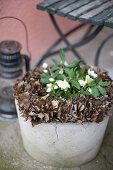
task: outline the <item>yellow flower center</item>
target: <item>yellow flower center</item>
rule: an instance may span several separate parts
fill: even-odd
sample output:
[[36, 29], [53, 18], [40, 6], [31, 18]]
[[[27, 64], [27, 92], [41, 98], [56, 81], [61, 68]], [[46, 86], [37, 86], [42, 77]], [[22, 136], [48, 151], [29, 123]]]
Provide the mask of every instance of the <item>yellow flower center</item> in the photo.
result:
[[91, 83], [89, 82], [91, 81], [87, 80], [87, 84]]

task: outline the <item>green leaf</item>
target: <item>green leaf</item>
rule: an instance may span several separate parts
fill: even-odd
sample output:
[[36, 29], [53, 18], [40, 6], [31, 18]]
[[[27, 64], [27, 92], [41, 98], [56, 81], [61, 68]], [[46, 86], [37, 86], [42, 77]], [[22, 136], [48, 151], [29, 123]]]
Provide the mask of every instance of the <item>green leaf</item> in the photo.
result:
[[69, 72], [68, 74], [70, 79], [73, 79], [74, 75], [74, 72], [73, 67]]
[[64, 70], [67, 75], [69, 75], [70, 69], [69, 68], [65, 68]]
[[55, 71], [61, 69], [57, 66], [55, 66], [50, 70]]
[[103, 96], [106, 95], [106, 90], [103, 88], [99, 86], [97, 86], [97, 87], [99, 91]]
[[71, 95], [72, 98], [76, 98], [80, 97], [80, 94], [76, 93], [75, 93]]
[[56, 71], [52, 74], [52, 77], [55, 78], [59, 75], [59, 70], [58, 70]]
[[59, 90], [56, 92], [56, 96], [62, 96], [64, 92], [64, 91]]
[[109, 84], [109, 82], [99, 82], [99, 85], [102, 86], [108, 86]]
[[57, 78], [58, 80], [62, 80], [62, 81], [67, 78], [62, 74], [58, 75]]
[[81, 60], [77, 60], [79, 61], [76, 61], [70, 64], [71, 65], [67, 66], [72, 68], [80, 66]]
[[88, 86], [88, 84], [87, 84], [82, 88], [86, 89]]
[[42, 78], [40, 80], [41, 83], [47, 84], [49, 82], [48, 79]]
[[92, 94], [94, 97], [98, 97], [99, 95], [98, 88], [96, 87], [92, 87], [91, 90], [92, 90]]
[[71, 97], [70, 89], [69, 91], [68, 88], [66, 92], [65, 90], [64, 97], [70, 99]]
[[43, 73], [39, 75], [42, 77], [46, 77], [46, 75], [47, 74]]
[[60, 96], [54, 96], [54, 100], [58, 100], [58, 97]]
[[96, 83], [100, 83], [98, 82], [102, 79], [99, 77], [96, 78]]
[[47, 90], [47, 86], [43, 88], [45, 89], [44, 90], [46, 91]]
[[51, 76], [47, 73], [44, 73], [40, 74], [41, 78], [49, 78]]
[[60, 57], [64, 65], [65, 59], [65, 54], [63, 50], [61, 48], [60, 51]]
[[90, 95], [90, 92], [88, 91], [84, 91], [83, 94], [86, 95]]
[[82, 67], [79, 72], [79, 75], [82, 76], [83, 75], [85, 71], [85, 67]]
[[52, 59], [52, 61], [56, 64], [54, 65], [58, 65], [56, 66], [60, 65], [60, 62], [55, 59]]
[[80, 90], [80, 85], [78, 81], [71, 80], [71, 84], [75, 87]]
[[94, 81], [92, 81], [89, 83], [88, 84], [89, 87], [93, 87], [97, 85], [96, 84]]

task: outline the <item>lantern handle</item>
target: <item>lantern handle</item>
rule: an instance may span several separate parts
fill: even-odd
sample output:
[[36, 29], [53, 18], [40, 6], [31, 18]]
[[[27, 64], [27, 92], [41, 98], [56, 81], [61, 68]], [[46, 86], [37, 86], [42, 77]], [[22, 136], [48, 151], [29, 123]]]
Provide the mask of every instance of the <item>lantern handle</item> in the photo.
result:
[[5, 17], [0, 17], [0, 20], [7, 19], [14, 19], [20, 21], [18, 22], [22, 22], [20, 23], [24, 26], [26, 37], [26, 47], [28, 54], [29, 52], [29, 57], [31, 60], [31, 53], [29, 49], [28, 36], [28, 32], [27, 27], [24, 22], [20, 19], [16, 17], [12, 16], [3, 16]]
[[25, 60], [26, 68], [26, 72], [30, 70], [30, 58], [26, 55], [21, 55], [21, 57]]

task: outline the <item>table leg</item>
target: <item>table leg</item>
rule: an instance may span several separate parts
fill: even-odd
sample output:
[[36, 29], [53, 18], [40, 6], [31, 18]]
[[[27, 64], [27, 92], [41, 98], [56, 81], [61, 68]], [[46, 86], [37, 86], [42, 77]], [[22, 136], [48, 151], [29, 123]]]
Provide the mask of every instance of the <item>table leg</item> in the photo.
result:
[[51, 14], [49, 14], [52, 22], [56, 30], [60, 36], [60, 37], [47, 51], [41, 58], [37, 64], [36, 66], [39, 67], [45, 59], [50, 57], [59, 53], [59, 50], [57, 50], [53, 52], [51, 51], [62, 41], [64, 41], [66, 45], [66, 47], [62, 49], [65, 51], [70, 51], [68, 50], [72, 51], [76, 58], [77, 57], [78, 59], [82, 59], [83, 64], [87, 64], [86, 63], [84, 60], [75, 49], [76, 48], [80, 47], [80, 46], [84, 45], [89, 42], [96, 37], [101, 30], [102, 30], [103, 26], [98, 26], [94, 32], [89, 35], [90, 30], [91, 32], [92, 26], [89, 27], [91, 27], [87, 33], [86, 34], [85, 39], [84, 39], [79, 42], [72, 45], [67, 39], [66, 37], [72, 33], [72, 32], [76, 31], [80, 28], [84, 26], [84, 24], [81, 24], [67, 33], [65, 34], [63, 34], [56, 21], [53, 15]]
[[112, 38], [113, 38], [113, 34], [112, 34], [104, 40], [99, 47], [96, 54], [95, 59], [95, 66], [98, 66], [99, 62], [100, 54], [105, 44]]

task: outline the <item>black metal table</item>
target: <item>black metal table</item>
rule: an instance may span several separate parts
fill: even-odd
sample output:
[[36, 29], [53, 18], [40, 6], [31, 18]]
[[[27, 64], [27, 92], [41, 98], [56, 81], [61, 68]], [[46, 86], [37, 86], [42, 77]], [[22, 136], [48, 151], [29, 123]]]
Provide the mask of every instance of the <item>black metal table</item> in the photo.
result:
[[[41, 58], [37, 64], [38, 67], [42, 64], [43, 60], [59, 53], [59, 49], [53, 52], [53, 49], [63, 40], [66, 45], [66, 47], [62, 49], [65, 51], [72, 51], [75, 56], [79, 59], [82, 59], [84, 65], [85, 64], [86, 64], [85, 60], [83, 59], [77, 51], [77, 47], [78, 48], [88, 43], [96, 37], [103, 28], [105, 26], [112, 28], [113, 28], [113, 0], [46, 0], [37, 5], [37, 9], [39, 9], [43, 11], [45, 10], [48, 12], [52, 22], [57, 31], [60, 36], [60, 37], [47, 51]], [[77, 26], [65, 34], [62, 32], [54, 16], [54, 14], [56, 14], [62, 17], [68, 17], [68, 19], [73, 20], [78, 20], [82, 23]], [[67, 39], [67, 37], [72, 33], [83, 27], [87, 24], [89, 24], [90, 22], [90, 26], [81, 41], [77, 42], [79, 43], [71, 44]], [[99, 59], [101, 51], [104, 46], [108, 40], [110, 40], [113, 36], [113, 34], [112, 34], [104, 40], [98, 49], [95, 58], [95, 66], [97, 66], [99, 62]]]

